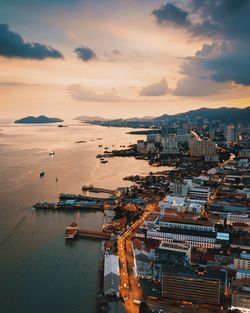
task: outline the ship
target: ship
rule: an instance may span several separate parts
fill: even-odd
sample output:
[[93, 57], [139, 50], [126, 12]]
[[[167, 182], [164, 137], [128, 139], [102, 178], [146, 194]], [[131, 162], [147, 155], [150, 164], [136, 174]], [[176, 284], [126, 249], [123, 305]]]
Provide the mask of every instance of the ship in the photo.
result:
[[54, 209], [52, 210], [56, 209], [56, 203], [49, 203], [47, 202], [43, 203], [39, 203], [39, 202], [35, 204], [32, 206], [36, 209], [47, 209], [49, 210]]
[[54, 156], [55, 154], [56, 153], [52, 150], [49, 154], [50, 156]]
[[45, 172], [43, 171], [41, 172], [40, 173], [40, 177], [43, 177], [45, 174]]
[[76, 236], [78, 232], [79, 228], [78, 224], [77, 224], [73, 222], [73, 223], [70, 224], [66, 229], [65, 233], [65, 237], [66, 241], [68, 239], [74, 239]]

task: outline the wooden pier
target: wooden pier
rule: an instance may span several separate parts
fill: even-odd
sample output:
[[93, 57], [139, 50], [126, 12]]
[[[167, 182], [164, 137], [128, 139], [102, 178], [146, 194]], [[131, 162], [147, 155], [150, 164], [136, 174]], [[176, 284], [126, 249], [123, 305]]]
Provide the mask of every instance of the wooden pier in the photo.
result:
[[98, 188], [91, 185], [92, 186], [84, 186], [82, 187], [82, 191], [87, 191], [95, 193], [106, 193], [114, 195], [116, 195], [117, 191], [116, 190], [112, 190], [103, 188]]
[[112, 234], [107, 232], [102, 232], [86, 230], [78, 230], [77, 235], [81, 237], [91, 238], [95, 239], [99, 239], [104, 240], [111, 239]]

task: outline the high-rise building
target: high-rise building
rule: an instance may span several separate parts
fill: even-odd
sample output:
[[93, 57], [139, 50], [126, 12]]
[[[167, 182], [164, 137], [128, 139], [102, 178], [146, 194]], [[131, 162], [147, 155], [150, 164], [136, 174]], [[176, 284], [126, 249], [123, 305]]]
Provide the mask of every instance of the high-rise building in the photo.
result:
[[227, 144], [228, 143], [232, 143], [237, 141], [238, 139], [238, 135], [236, 126], [232, 125], [227, 125], [225, 132], [225, 136]]
[[187, 197], [188, 193], [188, 185], [183, 183], [174, 183], [173, 188], [173, 196], [180, 197]]
[[216, 149], [216, 145], [212, 142], [208, 140], [203, 140], [191, 139], [189, 143], [189, 147], [191, 156], [210, 156], [215, 155], [217, 154]]

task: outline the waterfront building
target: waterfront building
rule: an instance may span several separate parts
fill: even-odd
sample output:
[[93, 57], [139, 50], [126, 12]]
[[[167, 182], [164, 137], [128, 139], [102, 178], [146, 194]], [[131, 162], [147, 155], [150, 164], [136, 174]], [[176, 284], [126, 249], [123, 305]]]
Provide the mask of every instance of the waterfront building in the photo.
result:
[[138, 153], [148, 155], [146, 154], [154, 153], [156, 148], [155, 147], [154, 143], [147, 143], [147, 142], [142, 140], [138, 140], [137, 143], [136, 148]]
[[240, 280], [234, 280], [232, 284], [232, 302], [231, 309], [236, 309], [243, 313], [250, 313], [250, 279], [242, 279]]
[[150, 143], [155, 143], [153, 144], [157, 143], [160, 143], [161, 141], [161, 137], [159, 133], [155, 133], [157, 134], [148, 134], [147, 137], [147, 142]]
[[212, 142], [208, 140], [201, 140], [193, 139], [189, 141], [190, 156], [194, 156], [198, 157], [203, 156], [212, 156], [217, 155], [216, 149], [216, 145]]
[[120, 281], [119, 262], [119, 258], [118, 256], [106, 253], [104, 257], [104, 294], [107, 295], [115, 295], [119, 296]]
[[175, 138], [164, 138], [162, 142], [163, 148], [163, 153], [166, 154], [178, 154], [179, 152], [178, 142], [177, 142]]

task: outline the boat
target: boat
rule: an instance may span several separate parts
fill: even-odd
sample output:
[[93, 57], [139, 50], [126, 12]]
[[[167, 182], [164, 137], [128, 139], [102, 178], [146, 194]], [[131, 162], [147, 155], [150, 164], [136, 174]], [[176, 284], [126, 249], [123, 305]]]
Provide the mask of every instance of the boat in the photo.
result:
[[101, 160], [101, 163], [104, 164], [108, 163], [108, 161], [106, 160]]
[[65, 235], [65, 239], [74, 239], [77, 235], [79, 228], [78, 224], [77, 224], [73, 222], [73, 223], [70, 224], [66, 229]]
[[102, 145], [100, 143], [99, 148], [100, 148], [104, 145]]
[[55, 152], [53, 150], [48, 154], [51, 156], [55, 155]]
[[40, 177], [43, 177], [45, 174], [44, 170], [43, 172], [40, 172]]

